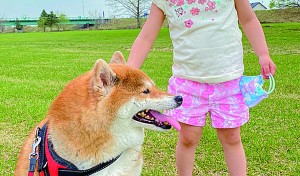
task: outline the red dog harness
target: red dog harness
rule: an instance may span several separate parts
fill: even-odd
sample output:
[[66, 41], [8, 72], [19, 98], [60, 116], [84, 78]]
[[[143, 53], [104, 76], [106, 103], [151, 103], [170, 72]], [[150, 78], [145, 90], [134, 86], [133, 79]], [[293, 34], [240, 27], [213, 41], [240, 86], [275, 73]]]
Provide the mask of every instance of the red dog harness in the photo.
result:
[[[34, 144], [32, 146], [32, 152], [30, 155], [30, 164], [29, 169], [28, 176], [33, 176], [35, 171], [36, 163], [38, 160], [38, 171], [40, 176], [83, 176], [90, 175], [102, 170], [110, 165], [118, 159], [121, 155], [121, 154], [115, 158], [86, 170], [79, 170], [75, 165], [68, 161], [60, 157], [54, 150], [52, 142], [48, 139], [47, 126], [47, 122], [41, 129], [37, 128], [36, 132], [36, 136]], [[38, 155], [36, 149], [38, 146]]]

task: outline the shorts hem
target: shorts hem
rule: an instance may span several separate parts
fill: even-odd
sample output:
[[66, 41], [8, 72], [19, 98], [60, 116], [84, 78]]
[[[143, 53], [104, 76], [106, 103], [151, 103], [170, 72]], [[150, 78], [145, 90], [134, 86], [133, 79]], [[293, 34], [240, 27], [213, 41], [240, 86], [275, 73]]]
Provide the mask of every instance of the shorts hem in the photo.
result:
[[242, 124], [234, 125], [229, 126], [231, 125], [227, 126], [217, 127], [216, 126], [212, 124], [212, 126], [211, 124], [212, 128], [219, 129], [228, 129], [237, 128], [242, 126], [246, 124], [247, 122], [248, 124], [249, 118], [248, 120], [241, 123]]
[[[184, 120], [183, 120], [176, 118], [178, 122], [183, 123], [187, 125], [198, 127], [204, 127], [206, 123], [202, 124], [204, 125], [200, 124], [192, 124]], [[189, 119], [190, 119], [190, 118], [189, 117]]]

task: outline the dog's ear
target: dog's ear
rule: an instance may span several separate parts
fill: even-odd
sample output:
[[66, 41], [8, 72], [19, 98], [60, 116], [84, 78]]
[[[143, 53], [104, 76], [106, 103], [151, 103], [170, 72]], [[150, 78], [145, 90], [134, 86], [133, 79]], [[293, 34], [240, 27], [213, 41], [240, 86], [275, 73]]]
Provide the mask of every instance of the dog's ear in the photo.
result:
[[101, 94], [105, 95], [109, 92], [110, 88], [114, 85], [116, 79], [116, 75], [105, 61], [101, 59], [100, 59], [98, 60], [97, 60], [94, 67], [92, 71], [92, 77], [93, 89], [98, 92], [103, 93]]
[[123, 55], [120, 51], [116, 51], [113, 55], [110, 62], [112, 64], [120, 64], [125, 65], [126, 63], [125, 59]]

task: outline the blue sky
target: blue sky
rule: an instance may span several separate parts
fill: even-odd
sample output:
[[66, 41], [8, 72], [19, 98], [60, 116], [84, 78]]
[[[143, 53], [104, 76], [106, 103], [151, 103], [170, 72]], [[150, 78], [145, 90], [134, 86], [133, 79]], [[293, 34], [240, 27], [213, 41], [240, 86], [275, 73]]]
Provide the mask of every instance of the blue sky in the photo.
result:
[[[39, 17], [44, 8], [49, 14], [50, 11], [62, 13], [66, 14], [68, 17], [89, 16], [90, 12], [96, 10], [102, 14], [103, 10], [106, 18], [110, 16], [108, 9], [105, 5], [105, 0], [0, 0], [0, 17], [9, 18], [37, 17]], [[262, 2], [268, 8], [270, 0], [250, 0], [250, 2]]]
[[105, 5], [105, 0], [0, 0], [0, 17], [3, 16], [6, 18], [11, 18], [34, 17], [39, 17], [44, 8], [49, 14], [50, 11], [62, 13], [66, 14], [68, 17], [89, 16], [89, 12], [97, 10], [99, 13], [105, 11], [105, 16], [108, 17], [108, 11]]

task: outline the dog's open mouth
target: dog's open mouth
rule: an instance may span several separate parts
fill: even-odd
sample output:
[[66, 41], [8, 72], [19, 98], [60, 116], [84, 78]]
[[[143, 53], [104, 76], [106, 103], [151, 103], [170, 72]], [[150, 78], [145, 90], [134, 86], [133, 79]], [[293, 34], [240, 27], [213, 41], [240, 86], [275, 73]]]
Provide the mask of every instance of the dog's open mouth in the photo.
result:
[[180, 130], [180, 124], [174, 119], [157, 111], [153, 110], [144, 110], [139, 112], [132, 118], [135, 120], [142, 123], [150, 124], [155, 125], [155, 126], [166, 130], [171, 129], [172, 125], [175, 129]]

